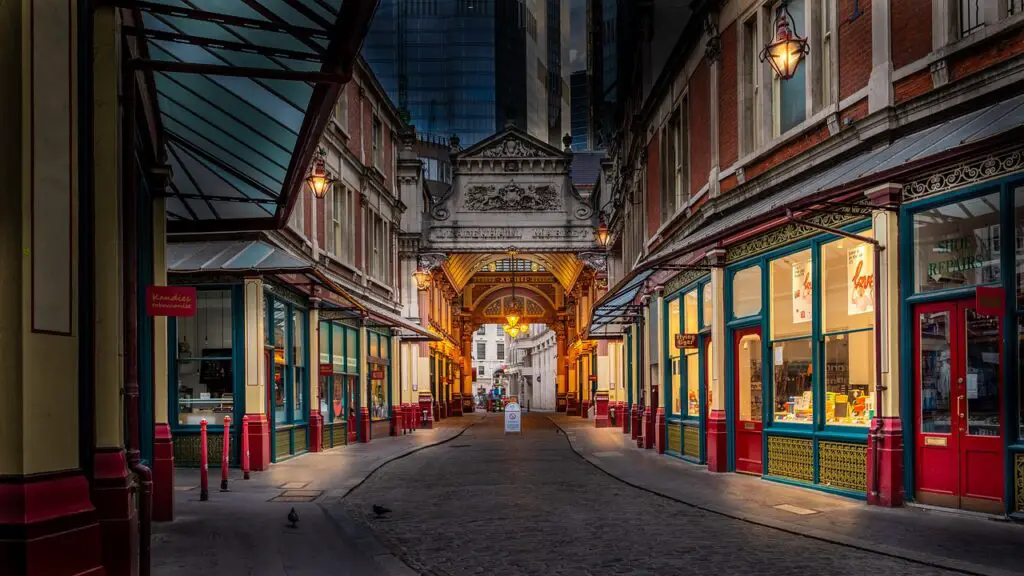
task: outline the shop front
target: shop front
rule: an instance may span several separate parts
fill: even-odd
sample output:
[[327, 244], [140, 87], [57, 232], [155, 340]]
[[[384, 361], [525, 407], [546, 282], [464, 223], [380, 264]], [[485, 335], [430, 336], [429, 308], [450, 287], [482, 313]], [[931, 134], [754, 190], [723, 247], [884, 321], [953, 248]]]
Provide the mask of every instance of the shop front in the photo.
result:
[[322, 321], [319, 325], [319, 339], [320, 347], [319, 386], [320, 412], [324, 422], [323, 428], [322, 445], [327, 449], [356, 441], [356, 412], [359, 405], [359, 328], [334, 321]]
[[1024, 512], [1024, 396], [1021, 392], [1021, 355], [1024, 351], [1024, 277], [1024, 179], [1017, 177], [986, 185], [925, 197], [905, 188], [900, 220], [903, 338], [902, 373], [905, 492], [918, 503], [997, 514]]
[[309, 388], [306, 350], [309, 344], [307, 309], [298, 298], [282, 290], [272, 290], [268, 284], [265, 296], [266, 327], [264, 352], [267, 371], [267, 410], [266, 415], [272, 431], [271, 462], [276, 462], [307, 451], [309, 447], [308, 426], [309, 407], [306, 392]]
[[778, 248], [759, 256], [730, 262], [725, 272], [726, 330], [725, 402], [728, 422], [727, 457], [730, 469], [782, 482], [803, 484], [850, 496], [865, 498], [867, 487], [867, 447], [869, 426], [875, 414], [874, 261], [873, 233], [868, 222], [850, 223], [843, 231], [851, 236], [823, 234]]
[[706, 459], [706, 443], [707, 420], [711, 407], [709, 377], [712, 354], [711, 321], [711, 289], [706, 275], [701, 272], [704, 278], [694, 281], [689, 278], [693, 273], [682, 275], [668, 286], [684, 282], [689, 284], [666, 297], [663, 309], [664, 318], [663, 349], [664, 382], [668, 385], [662, 386], [666, 418], [666, 453], [696, 463], [704, 463]]
[[390, 435], [392, 401], [391, 370], [391, 334], [371, 329], [367, 329], [367, 365], [366, 396], [368, 400], [368, 406], [364, 408], [366, 425], [360, 426], [360, 441], [366, 442], [373, 438], [382, 438]]

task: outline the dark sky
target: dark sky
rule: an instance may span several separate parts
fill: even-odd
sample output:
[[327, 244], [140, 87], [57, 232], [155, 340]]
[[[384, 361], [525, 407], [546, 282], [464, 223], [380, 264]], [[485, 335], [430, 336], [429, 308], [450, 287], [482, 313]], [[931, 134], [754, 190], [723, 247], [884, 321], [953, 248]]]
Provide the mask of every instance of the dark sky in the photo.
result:
[[587, 37], [586, 28], [586, 0], [569, 0], [570, 18], [570, 31], [571, 35], [570, 50], [570, 72], [574, 72], [586, 69], [586, 41]]

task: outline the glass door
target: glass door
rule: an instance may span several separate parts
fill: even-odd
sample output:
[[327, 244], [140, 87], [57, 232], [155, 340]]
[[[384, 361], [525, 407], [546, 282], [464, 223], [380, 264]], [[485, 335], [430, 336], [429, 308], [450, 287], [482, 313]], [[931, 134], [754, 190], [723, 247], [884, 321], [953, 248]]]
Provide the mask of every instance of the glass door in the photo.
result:
[[917, 413], [915, 451], [916, 499], [923, 503], [999, 514], [1003, 512], [1003, 473], [1001, 407], [1001, 321], [999, 316], [979, 313], [972, 300], [921, 305], [915, 308], [915, 407]]
[[762, 364], [762, 343], [760, 327], [735, 331], [734, 373], [735, 385], [734, 398], [735, 446], [735, 471], [743, 473], [761, 475], [763, 459], [762, 450], [763, 411]]

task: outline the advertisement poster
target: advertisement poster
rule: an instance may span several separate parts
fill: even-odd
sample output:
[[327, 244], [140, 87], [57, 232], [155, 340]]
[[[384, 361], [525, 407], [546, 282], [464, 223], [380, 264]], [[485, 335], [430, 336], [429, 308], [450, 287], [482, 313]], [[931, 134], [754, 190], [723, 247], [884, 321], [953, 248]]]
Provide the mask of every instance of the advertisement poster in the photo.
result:
[[793, 276], [792, 279], [793, 301], [793, 323], [796, 324], [810, 322], [812, 313], [812, 292], [811, 261], [804, 263], [796, 263], [792, 265]]
[[873, 254], [864, 243], [848, 251], [848, 314], [853, 315], [874, 312], [874, 285]]

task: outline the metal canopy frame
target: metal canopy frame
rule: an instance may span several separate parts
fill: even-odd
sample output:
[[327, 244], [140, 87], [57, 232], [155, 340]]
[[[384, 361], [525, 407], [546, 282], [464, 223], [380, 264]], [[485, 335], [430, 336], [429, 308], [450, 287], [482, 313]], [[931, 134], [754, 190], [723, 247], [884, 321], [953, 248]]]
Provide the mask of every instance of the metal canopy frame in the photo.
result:
[[154, 103], [163, 156], [173, 175], [165, 193], [169, 232], [175, 233], [278, 229], [284, 226], [305, 178], [308, 166], [333, 109], [342, 85], [348, 81], [379, 0], [110, 0], [112, 5], [131, 11], [122, 32], [138, 41], [136, 55], [128, 64], [133, 71], [143, 73]]

